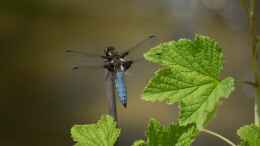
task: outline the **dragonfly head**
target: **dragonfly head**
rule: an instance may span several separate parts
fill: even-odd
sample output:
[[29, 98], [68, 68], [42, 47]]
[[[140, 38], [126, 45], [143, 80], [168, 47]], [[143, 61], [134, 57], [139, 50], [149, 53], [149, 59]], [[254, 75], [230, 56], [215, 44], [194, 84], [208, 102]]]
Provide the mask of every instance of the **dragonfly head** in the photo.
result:
[[124, 58], [128, 53], [121, 55], [123, 54], [118, 54], [120, 53], [115, 51], [117, 50], [112, 46], [107, 47], [104, 51], [105, 55], [101, 57], [103, 58], [106, 65], [105, 64], [105, 68], [112, 72], [121, 71], [125, 71], [129, 69], [132, 63], [133, 62]]
[[115, 53], [115, 47], [111, 46], [107, 47], [104, 51], [104, 52], [106, 55], [107, 56], [113, 56]]

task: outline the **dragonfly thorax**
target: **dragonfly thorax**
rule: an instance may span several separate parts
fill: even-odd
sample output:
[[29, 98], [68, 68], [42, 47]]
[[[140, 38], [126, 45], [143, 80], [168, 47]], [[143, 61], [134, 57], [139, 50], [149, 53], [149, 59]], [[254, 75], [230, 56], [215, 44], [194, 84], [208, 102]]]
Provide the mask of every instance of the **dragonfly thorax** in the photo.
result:
[[111, 72], [125, 71], [129, 69], [132, 63], [132, 61], [125, 58], [127, 55], [128, 54], [124, 53], [121, 54], [115, 50], [115, 48], [111, 46], [112, 47], [108, 47], [104, 50], [105, 56], [102, 56], [102, 57], [104, 60], [105, 65], [103, 66]]

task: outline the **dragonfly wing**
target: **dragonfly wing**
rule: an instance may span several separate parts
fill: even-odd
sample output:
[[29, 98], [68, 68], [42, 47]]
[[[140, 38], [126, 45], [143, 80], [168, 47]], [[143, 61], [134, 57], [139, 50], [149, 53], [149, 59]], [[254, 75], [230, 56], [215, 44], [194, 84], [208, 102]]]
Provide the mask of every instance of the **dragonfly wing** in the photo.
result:
[[159, 39], [155, 35], [151, 35], [147, 37], [141, 41], [137, 43], [131, 47], [125, 50], [124, 50], [122, 54], [126, 54], [127, 56], [125, 57], [135, 62], [141, 61], [145, 58], [143, 58], [143, 54], [149, 50], [149, 49], [153, 47], [159, 43]]
[[83, 56], [90, 58], [95, 58], [101, 55], [92, 52], [92, 53], [80, 50], [76, 49], [66, 49], [65, 51], [66, 53], [78, 55]]
[[66, 52], [66, 56], [70, 63], [74, 64], [72, 65], [73, 69], [78, 69], [82, 68], [87, 69], [87, 68], [94, 69], [103, 68], [104, 66], [104, 61], [102, 57], [101, 57], [102, 55], [95, 54], [93, 53], [89, 53], [85, 51], [81, 51], [77, 50], [67, 49]]
[[104, 69], [104, 66], [100, 65], [88, 65], [84, 64], [82, 65], [76, 65], [72, 67], [73, 70], [84, 69]]

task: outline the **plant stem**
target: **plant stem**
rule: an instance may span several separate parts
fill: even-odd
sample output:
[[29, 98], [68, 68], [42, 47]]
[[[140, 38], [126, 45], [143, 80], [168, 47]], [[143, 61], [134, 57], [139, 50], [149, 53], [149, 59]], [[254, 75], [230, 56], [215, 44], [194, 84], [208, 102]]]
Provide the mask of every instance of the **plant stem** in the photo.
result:
[[257, 51], [257, 45], [256, 28], [256, 16], [255, 12], [256, 8], [256, 0], [250, 0], [249, 17], [249, 26], [251, 39], [252, 55], [252, 68], [254, 76], [254, 78], [256, 85], [259, 85], [256, 88], [255, 106], [254, 111], [255, 109], [255, 123], [256, 125], [260, 125], [260, 89], [259, 82], [260, 84], [259, 71], [258, 73], [259, 69], [257, 62], [258, 58]]
[[113, 117], [116, 122], [118, 122], [117, 113], [116, 105], [115, 92], [114, 78], [114, 74], [111, 72], [105, 69], [105, 82], [106, 94], [108, 102], [108, 107], [109, 105], [108, 111], [109, 109], [109, 114]]
[[201, 129], [201, 131], [214, 136], [219, 138], [227, 143], [232, 146], [237, 146], [237, 145], [233, 143], [233, 142], [221, 135], [215, 132], [205, 129]]
[[[105, 70], [105, 84], [106, 92], [108, 103], [108, 107], [109, 113], [114, 119], [117, 124], [118, 127], [118, 120], [117, 111], [115, 95], [115, 84], [114, 80], [115, 78], [115, 74], [111, 72], [106, 69]], [[114, 146], [118, 146], [118, 142], [119, 138], [114, 145]]]

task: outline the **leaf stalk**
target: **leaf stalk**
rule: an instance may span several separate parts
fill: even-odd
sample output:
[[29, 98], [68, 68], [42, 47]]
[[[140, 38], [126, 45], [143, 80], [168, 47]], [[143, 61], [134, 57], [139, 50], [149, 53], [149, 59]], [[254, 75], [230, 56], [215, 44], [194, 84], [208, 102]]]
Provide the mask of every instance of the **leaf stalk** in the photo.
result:
[[237, 145], [227, 138], [215, 132], [211, 131], [207, 129], [201, 129], [201, 132], [203, 132], [214, 136], [222, 140], [232, 146], [237, 146]]
[[[251, 40], [250, 41], [252, 49], [252, 69], [254, 76], [254, 81], [256, 85], [259, 85], [260, 81], [259, 72], [259, 66], [257, 62], [258, 58], [257, 51], [257, 43], [256, 26], [256, 12], [255, 14], [256, 6], [256, 0], [250, 0], [249, 15], [249, 22], [250, 36]], [[255, 105], [254, 109], [255, 113], [254, 118], [255, 116], [255, 123], [256, 125], [260, 125], [260, 86], [257, 86], [256, 89]]]

